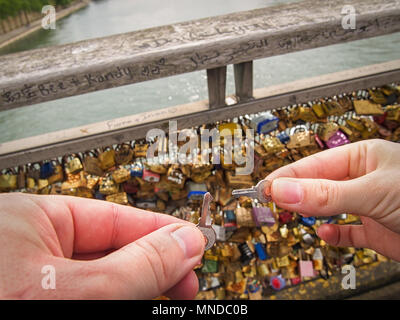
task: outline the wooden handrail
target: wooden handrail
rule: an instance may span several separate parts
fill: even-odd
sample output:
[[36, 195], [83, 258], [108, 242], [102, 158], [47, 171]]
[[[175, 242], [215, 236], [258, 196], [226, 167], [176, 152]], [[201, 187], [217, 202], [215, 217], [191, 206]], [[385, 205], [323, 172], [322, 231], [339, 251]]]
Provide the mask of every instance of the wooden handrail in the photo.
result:
[[186, 105], [176, 106], [98, 123], [78, 127], [0, 144], [0, 169], [7, 168], [53, 158], [71, 153], [87, 151], [91, 149], [143, 138], [150, 129], [159, 128], [168, 132], [169, 120], [176, 120], [179, 129], [201, 125], [227, 119], [249, 113], [254, 113], [295, 104], [305, 103], [319, 98], [332, 96], [342, 93], [350, 92], [375, 86], [379, 86], [398, 81], [400, 77], [400, 60], [388, 62], [295, 81], [266, 88], [254, 90], [252, 99], [237, 103], [233, 102], [222, 108], [209, 108], [207, 101], [200, 101]]
[[[135, 83], [199, 70], [221, 68], [231, 64], [238, 64], [256, 59], [312, 48], [361, 39], [400, 31], [400, 0], [355, 0], [351, 3], [356, 10], [356, 29], [343, 29], [342, 24], [342, 9], [349, 1], [343, 0], [317, 1], [308, 0], [301, 2], [236, 13], [165, 26], [59, 46], [34, 50], [0, 57], [0, 111]], [[220, 96], [223, 91], [220, 87], [214, 91], [215, 106], [219, 106], [221, 100]], [[217, 82], [223, 84], [223, 69], [216, 69], [220, 72], [215, 72], [220, 78]]]

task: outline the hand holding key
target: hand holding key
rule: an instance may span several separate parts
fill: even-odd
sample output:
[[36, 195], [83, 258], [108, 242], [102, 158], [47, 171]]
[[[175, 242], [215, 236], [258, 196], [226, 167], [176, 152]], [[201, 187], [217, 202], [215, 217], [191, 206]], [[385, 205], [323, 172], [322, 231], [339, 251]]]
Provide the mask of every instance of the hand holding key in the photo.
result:
[[[198, 292], [198, 279], [193, 269], [200, 261], [204, 253], [204, 239], [202, 233], [193, 224], [165, 214], [160, 214], [102, 201], [64, 196], [31, 195], [16, 193], [0, 195], [0, 298], [25, 299], [151, 299], [161, 295], [177, 299], [193, 299]], [[46, 275], [41, 272], [43, 266], [54, 266], [56, 290], [43, 290], [42, 281]]]
[[390, 258], [400, 261], [400, 144], [381, 140], [367, 140], [320, 152], [278, 169], [265, 178], [272, 182], [271, 187], [267, 189], [267, 193], [278, 206], [287, 210], [300, 213], [305, 216], [330, 216], [343, 213], [349, 213], [361, 216], [362, 225], [322, 225], [318, 230], [318, 235], [329, 244], [336, 246], [345, 246], [370, 248]]

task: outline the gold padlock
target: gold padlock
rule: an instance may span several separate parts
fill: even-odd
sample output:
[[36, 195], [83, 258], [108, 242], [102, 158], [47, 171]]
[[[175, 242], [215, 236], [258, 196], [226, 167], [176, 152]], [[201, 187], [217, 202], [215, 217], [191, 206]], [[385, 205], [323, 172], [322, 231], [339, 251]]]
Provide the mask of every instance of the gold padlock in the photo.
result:
[[110, 175], [107, 175], [107, 176], [100, 178], [99, 185], [99, 192], [105, 195], [109, 195], [118, 193], [119, 189], [119, 187], [115, 182]]
[[130, 144], [126, 143], [124, 143], [122, 144], [117, 146], [115, 152], [115, 160], [116, 164], [120, 165], [127, 164], [132, 160], [134, 153], [133, 149], [131, 148]]
[[116, 170], [112, 172], [112, 177], [115, 182], [119, 184], [129, 180], [131, 178], [130, 171], [124, 168], [125, 167], [121, 167]]
[[17, 176], [14, 170], [13, 169], [9, 169], [5, 171], [4, 172], [4, 173], [0, 175], [0, 191], [5, 192], [18, 189], [17, 188]]
[[128, 200], [127, 195], [125, 192], [123, 192], [119, 193], [113, 194], [106, 196], [106, 201], [113, 202], [119, 204], [125, 205], [128, 204]]
[[91, 152], [86, 152], [85, 154], [85, 158], [83, 159], [83, 163], [84, 171], [92, 175], [98, 176], [102, 176], [104, 172], [103, 171], [100, 167], [100, 162], [95, 153]]
[[80, 159], [78, 155], [74, 154], [70, 156], [73, 158], [69, 160], [68, 161], [69, 156], [65, 156], [64, 155], [63, 160], [65, 171], [66, 174], [73, 174], [77, 173], [83, 169], [83, 166]]
[[355, 100], [353, 101], [355, 110], [358, 115], [382, 115], [385, 113], [384, 112], [381, 105], [376, 103], [374, 103], [368, 100]]
[[100, 163], [100, 167], [102, 170], [106, 170], [111, 168], [115, 166], [115, 150], [110, 147], [106, 149], [98, 155], [98, 159]]
[[146, 144], [135, 144], [134, 149], [134, 156], [137, 158], [145, 158], [147, 155], [148, 145]]

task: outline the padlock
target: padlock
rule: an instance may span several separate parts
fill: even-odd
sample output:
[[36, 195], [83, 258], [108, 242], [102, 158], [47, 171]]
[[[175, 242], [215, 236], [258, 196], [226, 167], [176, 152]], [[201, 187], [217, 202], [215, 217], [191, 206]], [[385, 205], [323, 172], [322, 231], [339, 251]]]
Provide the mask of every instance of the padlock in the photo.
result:
[[54, 167], [52, 163], [53, 162], [48, 161], [41, 164], [40, 173], [40, 179], [46, 179], [53, 175], [54, 171]]
[[339, 130], [331, 136], [326, 142], [326, 146], [329, 148], [332, 148], [344, 145], [350, 143], [350, 141], [347, 137], [342, 131]]
[[106, 201], [112, 202], [115, 203], [124, 205], [128, 204], [128, 200], [127, 195], [125, 192], [120, 192], [122, 193], [118, 193], [109, 195], [106, 196]]
[[278, 127], [279, 118], [273, 115], [269, 112], [262, 112], [250, 120], [250, 127], [254, 129], [257, 133], [262, 134], [267, 134], [277, 129]]
[[91, 199], [94, 198], [93, 191], [85, 187], [80, 187], [76, 189], [76, 193], [75, 196], [86, 198], [87, 198]]
[[290, 137], [286, 132], [282, 131], [283, 132], [278, 133], [276, 137], [280, 140], [282, 144], [285, 144], [289, 142], [290, 141]]
[[146, 158], [147, 156], [148, 144], [140, 144], [136, 143], [134, 146], [134, 154], [135, 158]]
[[181, 189], [183, 188], [186, 180], [186, 177], [182, 172], [178, 165], [173, 165], [168, 169], [167, 174], [167, 181], [174, 185], [176, 188]]
[[186, 188], [188, 192], [187, 198], [192, 201], [201, 200], [203, 199], [204, 194], [208, 192], [207, 187], [204, 183], [197, 183], [190, 181], [189, 180], [187, 184], [186, 182]]
[[128, 194], [136, 194], [138, 190], [138, 184], [136, 180], [131, 179], [122, 184], [123, 190]]
[[109, 195], [118, 193], [119, 189], [118, 185], [115, 182], [112, 178], [110, 174], [109, 174], [104, 177], [101, 177], [99, 183], [99, 192], [105, 195]]
[[84, 153], [83, 165], [84, 171], [92, 175], [101, 176], [99, 177], [103, 176], [103, 171], [100, 166], [100, 162], [95, 152], [92, 151]]
[[279, 214], [279, 221], [281, 225], [287, 224], [293, 220], [293, 215], [289, 212], [285, 211], [277, 213]]
[[253, 201], [252, 213], [255, 224], [257, 227], [266, 226], [270, 227], [274, 225], [275, 223], [276, 222], [272, 212], [268, 207], [260, 205], [257, 200]]
[[240, 260], [243, 265], [247, 265], [251, 262], [250, 261], [254, 259], [255, 257], [254, 253], [252, 252], [247, 244], [248, 243], [242, 243], [238, 245], [239, 251], [240, 249], [241, 255]]
[[82, 170], [83, 168], [80, 157], [76, 154], [72, 154], [71, 156], [64, 156], [63, 159], [63, 164], [65, 171], [66, 174], [75, 174]]
[[238, 226], [237, 225], [236, 220], [236, 216], [234, 211], [232, 210], [226, 210], [224, 211], [223, 212], [223, 225], [225, 229], [226, 232], [232, 232], [236, 230]]
[[316, 218], [314, 217], [301, 217], [299, 222], [305, 226], [310, 227], [312, 227], [316, 222]]
[[149, 165], [148, 163], [148, 168], [150, 171], [161, 175], [162, 174], [166, 174], [168, 167], [162, 164], [155, 164]]
[[104, 148], [99, 152], [98, 159], [100, 164], [100, 168], [104, 171], [109, 169], [115, 166], [116, 162], [115, 161], [115, 150], [111, 147], [106, 147], [108, 148]]
[[279, 291], [286, 287], [286, 282], [284, 278], [280, 275], [277, 276], [272, 276], [270, 279], [270, 285], [275, 291]]
[[353, 102], [355, 110], [358, 115], [382, 115], [385, 113], [384, 112], [381, 105], [376, 103], [374, 103], [368, 100], [354, 100]]
[[4, 192], [8, 192], [12, 190], [16, 190], [18, 186], [17, 183], [17, 175], [14, 169], [10, 168], [11, 169], [4, 170], [0, 176], [0, 191]]
[[97, 186], [100, 179], [100, 177], [98, 176], [93, 175], [85, 173], [84, 175], [86, 180], [86, 188], [90, 190], [92, 190]]
[[119, 184], [127, 181], [131, 178], [131, 174], [129, 170], [121, 166], [118, 169], [112, 172], [112, 177], [115, 182]]
[[47, 187], [48, 186], [49, 186], [48, 180], [46, 179], [38, 179], [37, 184], [38, 189], [39, 191]]
[[[384, 105], [387, 103], [387, 99], [383, 92], [379, 90], [374, 90], [368, 89], [368, 92], [370, 96], [370, 98], [375, 104]], [[356, 101], [354, 101], [354, 106], [356, 109]], [[366, 101], [368, 101], [367, 99]]]
[[115, 152], [115, 162], [117, 165], [121, 165], [128, 164], [132, 160], [134, 153], [134, 152], [129, 143], [124, 143], [117, 146]]
[[75, 196], [76, 190], [77, 188], [82, 187], [86, 187], [87, 183], [84, 172], [80, 170], [80, 172], [74, 174], [68, 173], [70, 174], [66, 174], [66, 179], [62, 184], [61, 188], [63, 192], [66, 191], [71, 190], [75, 190], [73, 192]]
[[256, 243], [255, 246], [255, 250], [259, 259], [263, 261], [268, 259], [268, 258], [265, 247], [262, 243]]
[[279, 152], [283, 149], [285, 148], [285, 147], [278, 138], [274, 137], [267, 137], [269, 138], [265, 138], [262, 142], [262, 144], [266, 152], [271, 155]]
[[297, 108], [298, 115], [297, 116], [298, 119], [303, 121], [306, 122], [316, 122], [317, 120], [317, 118], [315, 114], [311, 108], [306, 106], [301, 106]]
[[254, 227], [256, 226], [252, 213], [249, 209], [242, 207], [241, 207], [238, 205], [235, 211], [236, 221], [236, 223], [239, 228], [242, 227]]
[[134, 163], [130, 164], [130, 173], [131, 177], [142, 177], [143, 175], [143, 171], [144, 167], [143, 163], [141, 159], [136, 159], [136, 160]]
[[321, 119], [326, 117], [327, 115], [321, 103], [317, 103], [312, 105], [312, 110], [316, 115], [317, 117]]
[[311, 278], [315, 276], [315, 272], [313, 266], [313, 262], [309, 260], [303, 260], [303, 251], [301, 248], [299, 251], [299, 270], [300, 276], [302, 279], [305, 278], [311, 277]]

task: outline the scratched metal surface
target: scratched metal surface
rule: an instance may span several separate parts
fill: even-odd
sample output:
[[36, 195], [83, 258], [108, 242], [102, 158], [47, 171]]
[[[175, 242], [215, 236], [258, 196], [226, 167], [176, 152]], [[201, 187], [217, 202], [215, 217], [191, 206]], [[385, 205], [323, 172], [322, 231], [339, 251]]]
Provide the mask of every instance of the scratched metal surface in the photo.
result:
[[[400, 0], [389, 0], [384, 2], [377, 0], [358, 0], [352, 2], [358, 13], [357, 28], [353, 30], [344, 30], [341, 25], [341, 9], [347, 1], [341, 0], [333, 0], [324, 5], [322, 0], [317, 7], [314, 0], [254, 10], [160, 27], [60, 46], [8, 55], [0, 58], [0, 92], [3, 96], [0, 102], [0, 110], [8, 109], [115, 87], [189, 72], [307, 49], [400, 31]], [[309, 8], [314, 8], [311, 15]]]

